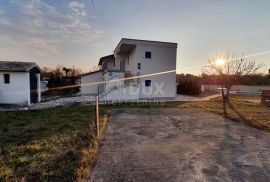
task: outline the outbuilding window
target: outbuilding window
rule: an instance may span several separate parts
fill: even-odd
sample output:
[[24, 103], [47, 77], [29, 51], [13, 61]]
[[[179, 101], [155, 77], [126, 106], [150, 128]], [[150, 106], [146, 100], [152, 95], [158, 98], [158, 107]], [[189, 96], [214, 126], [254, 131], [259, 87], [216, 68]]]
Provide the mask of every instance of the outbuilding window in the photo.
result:
[[10, 82], [10, 74], [5, 74], [3, 75], [4, 77], [4, 82], [5, 84], [9, 84]]
[[146, 87], [150, 87], [151, 85], [151, 80], [145, 80], [145, 85]]
[[145, 53], [145, 58], [147, 59], [151, 59], [151, 52], [147, 51]]

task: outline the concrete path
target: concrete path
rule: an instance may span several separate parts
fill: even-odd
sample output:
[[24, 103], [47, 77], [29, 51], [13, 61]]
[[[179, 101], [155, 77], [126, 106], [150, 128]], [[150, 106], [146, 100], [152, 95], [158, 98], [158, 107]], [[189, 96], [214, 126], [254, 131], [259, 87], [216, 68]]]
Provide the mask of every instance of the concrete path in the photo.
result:
[[242, 99], [242, 100], [250, 102], [257, 104], [260, 104], [261, 102], [261, 100], [257, 99]]
[[32, 104], [29, 106], [18, 106], [14, 105], [6, 106], [0, 106], [0, 111], [14, 111], [33, 110], [40, 110], [62, 106], [74, 104], [79, 103], [94, 103], [95, 99], [95, 97], [93, 96], [72, 96], [74, 97], [69, 97], [59, 98], [57, 99], [44, 102]]
[[[51, 108], [79, 103], [94, 103], [96, 97], [92, 96], [85, 96], [81, 95], [83, 96], [77, 96], [60, 98], [44, 102], [33, 104], [29, 106], [25, 106], [11, 105], [1, 106], [0, 104], [0, 111], [11, 111], [30, 110], [41, 110]], [[131, 100], [127, 102], [137, 102], [135, 103], [141, 102], [145, 103], [146, 102], [162, 102], [181, 101], [187, 101], [185, 102], [192, 101], [206, 101], [220, 96], [220, 94], [210, 96], [201, 98], [188, 96], [182, 95], [177, 95], [176, 98], [172, 99], [163, 99], [143, 100], [136, 100], [133, 101]], [[116, 101], [113, 103], [117, 103], [122, 101]], [[112, 102], [107, 102], [108, 105]], [[103, 103], [104, 105], [104, 102], [100, 102]]]
[[67, 97], [58, 99], [45, 102], [44, 102], [33, 104], [28, 108], [31, 110], [40, 110], [49, 108], [53, 108], [54, 107], [68, 105], [78, 103], [88, 103], [96, 101], [94, 96], [75, 96], [73, 97]]
[[183, 95], [177, 95], [175, 99], [171, 100], [172, 101], [188, 101], [186, 102], [191, 101], [207, 101], [221, 96], [221, 94], [214, 94], [214, 95], [203, 97], [199, 98], [201, 97], [195, 97]]
[[131, 109], [127, 110], [113, 110], [105, 132], [105, 137], [102, 142], [97, 161], [92, 173], [90, 181], [95, 182], [113, 182], [130, 181], [139, 182], [143, 181], [150, 182], [198, 181], [270, 181], [270, 133], [264, 132], [241, 123], [228, 120], [220, 116], [198, 109]]

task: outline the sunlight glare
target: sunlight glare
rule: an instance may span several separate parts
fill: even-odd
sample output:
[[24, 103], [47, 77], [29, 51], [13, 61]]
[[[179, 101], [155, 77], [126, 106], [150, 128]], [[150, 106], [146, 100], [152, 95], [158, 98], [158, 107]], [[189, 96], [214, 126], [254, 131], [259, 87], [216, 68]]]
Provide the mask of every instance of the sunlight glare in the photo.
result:
[[218, 59], [217, 61], [216, 59], [216, 64], [219, 65], [223, 65], [225, 63], [224, 59]]

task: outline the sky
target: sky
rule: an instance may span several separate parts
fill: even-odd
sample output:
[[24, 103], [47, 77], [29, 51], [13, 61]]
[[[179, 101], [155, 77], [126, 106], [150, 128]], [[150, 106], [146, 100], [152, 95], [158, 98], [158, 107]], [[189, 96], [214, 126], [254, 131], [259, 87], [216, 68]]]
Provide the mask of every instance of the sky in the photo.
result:
[[177, 72], [192, 73], [197, 74], [201, 73], [201, 67], [195, 67], [207, 63], [208, 58], [231, 51], [238, 54], [252, 55], [256, 53], [264, 52], [264, 54], [251, 57], [259, 63], [263, 62], [266, 66], [265, 70], [270, 67], [270, 0], [264, 0], [257, 1], [251, 0], [137, 0], [92, 0], [76, 0], [0, 0], [0, 60], [15, 61], [34, 61], [42, 67], [55, 67], [59, 65], [80, 68], [85, 72], [92, 70], [97, 65], [99, 58], [111, 54], [121, 38], [127, 38], [173, 42], [178, 43], [177, 56]]

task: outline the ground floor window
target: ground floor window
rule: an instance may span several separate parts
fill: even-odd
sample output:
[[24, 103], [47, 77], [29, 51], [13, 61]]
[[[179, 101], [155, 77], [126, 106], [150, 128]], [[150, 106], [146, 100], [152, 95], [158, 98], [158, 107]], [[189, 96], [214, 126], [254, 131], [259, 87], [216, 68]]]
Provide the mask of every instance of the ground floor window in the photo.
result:
[[146, 87], [150, 87], [151, 85], [151, 80], [145, 80], [145, 85]]

